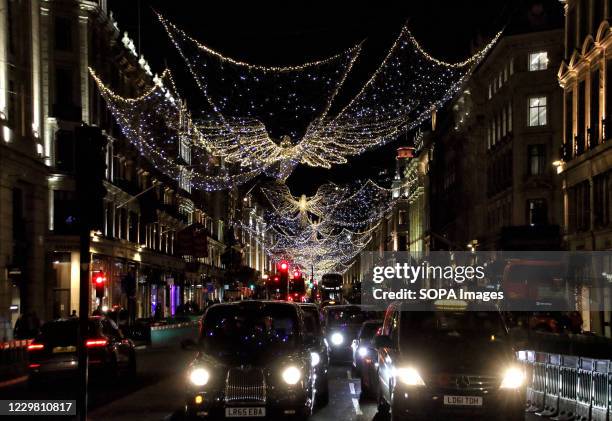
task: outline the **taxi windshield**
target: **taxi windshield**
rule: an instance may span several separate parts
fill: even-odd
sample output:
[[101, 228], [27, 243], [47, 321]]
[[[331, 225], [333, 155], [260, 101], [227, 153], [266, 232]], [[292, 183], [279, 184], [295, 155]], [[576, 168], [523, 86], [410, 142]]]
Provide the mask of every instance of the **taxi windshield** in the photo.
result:
[[270, 305], [253, 308], [246, 308], [231, 305], [227, 306], [212, 307], [206, 314], [202, 329], [202, 342], [204, 346], [205, 352], [212, 354], [229, 354], [248, 349], [250, 353], [257, 354], [292, 350], [296, 348], [300, 341], [298, 316], [294, 308], [282, 305]]
[[451, 339], [474, 339], [481, 338], [489, 340], [492, 337], [503, 338], [507, 333], [501, 317], [497, 312], [487, 311], [429, 311], [427, 312], [403, 312], [401, 324], [401, 336], [405, 338], [410, 337], [415, 337], [415, 334], [422, 338]]

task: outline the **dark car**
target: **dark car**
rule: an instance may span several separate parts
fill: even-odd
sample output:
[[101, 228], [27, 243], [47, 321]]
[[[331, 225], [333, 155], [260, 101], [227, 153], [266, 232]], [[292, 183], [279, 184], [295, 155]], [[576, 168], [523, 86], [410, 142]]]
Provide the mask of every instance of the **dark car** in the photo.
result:
[[327, 342], [324, 335], [320, 320], [318, 306], [315, 304], [299, 304], [304, 314], [304, 322], [306, 334], [309, 338], [309, 345], [308, 350], [310, 351], [316, 377], [315, 383], [316, 395], [316, 403], [322, 406], [327, 405], [329, 398], [328, 372], [329, 368], [329, 351]]
[[454, 306], [443, 309], [433, 307], [431, 311], [403, 311], [400, 304], [388, 307], [381, 334], [374, 339], [378, 350], [379, 412], [391, 412], [393, 420], [414, 419], [453, 419], [457, 417], [494, 419], [524, 419], [525, 382], [523, 369], [517, 364], [501, 314], [496, 311], [470, 311]]
[[199, 352], [189, 367], [187, 379], [188, 387], [186, 402], [187, 415], [214, 419], [226, 417], [268, 418], [275, 419], [285, 416], [294, 419], [306, 419], [311, 414], [315, 396], [315, 372], [304, 329], [303, 313], [296, 304], [285, 302], [257, 301], [242, 301], [233, 303], [217, 304], [208, 308], [203, 317], [199, 341], [195, 347]]
[[[351, 345], [353, 352], [353, 370], [355, 375], [359, 376], [363, 379], [364, 366], [372, 366], [373, 368], [376, 358], [376, 349], [374, 346], [374, 337], [376, 333], [382, 326], [382, 320], [369, 320], [362, 324], [356, 339], [353, 339], [353, 343]], [[362, 392], [363, 390], [363, 380], [362, 382]], [[365, 373], [366, 377], [369, 373]]]
[[352, 352], [351, 345], [354, 338], [355, 340], [363, 322], [370, 319], [375, 319], [380, 317], [379, 312], [371, 311], [366, 309], [359, 305], [332, 305], [325, 307], [322, 311], [322, 317], [324, 324], [326, 337], [330, 348], [330, 358], [334, 361], [344, 361], [349, 362], [352, 358]]
[[[61, 376], [69, 377], [76, 375], [78, 365], [77, 346], [77, 339], [79, 320], [75, 318], [54, 320], [46, 323], [41, 327], [41, 332], [28, 347], [29, 372], [30, 380], [33, 384], [45, 379], [54, 380]], [[85, 342], [88, 354], [88, 367], [93, 378], [100, 376], [117, 376], [123, 372], [132, 375], [136, 373], [136, 355], [133, 342], [123, 336], [114, 321], [101, 317], [90, 317]]]

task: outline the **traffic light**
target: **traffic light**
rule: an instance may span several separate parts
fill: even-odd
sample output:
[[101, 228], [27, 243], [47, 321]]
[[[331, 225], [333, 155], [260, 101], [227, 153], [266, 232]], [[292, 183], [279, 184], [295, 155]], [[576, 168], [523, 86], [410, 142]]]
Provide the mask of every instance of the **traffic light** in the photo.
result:
[[289, 266], [288, 262], [286, 261], [282, 261], [278, 263], [278, 268], [279, 272], [283, 273], [284, 272], [288, 272]]
[[76, 179], [77, 193], [80, 203], [80, 223], [86, 224], [89, 230], [102, 230], [104, 223], [104, 198], [107, 192], [103, 182], [106, 177], [106, 153], [107, 139], [102, 133], [101, 128], [83, 125], [75, 129], [76, 137]]
[[98, 271], [93, 274], [92, 278], [93, 282], [96, 292], [96, 297], [100, 299], [104, 297], [105, 293], [105, 289], [106, 281], [107, 281], [106, 274], [102, 271]]
[[277, 267], [279, 274], [280, 277], [279, 282], [279, 288], [280, 288], [288, 293], [289, 283], [289, 264], [288, 262], [283, 260], [278, 263]]

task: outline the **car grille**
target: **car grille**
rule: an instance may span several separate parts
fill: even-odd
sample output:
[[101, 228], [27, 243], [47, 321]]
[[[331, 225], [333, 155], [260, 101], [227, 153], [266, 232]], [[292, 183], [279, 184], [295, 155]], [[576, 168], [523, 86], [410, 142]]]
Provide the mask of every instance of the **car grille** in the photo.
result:
[[266, 385], [264, 373], [261, 369], [251, 368], [231, 368], [228, 372], [226, 380], [225, 395], [226, 402], [261, 402], [265, 403], [266, 399]]
[[472, 375], [459, 374], [443, 375], [438, 376], [438, 386], [448, 389], [462, 391], [490, 391], [498, 388], [500, 384], [500, 379], [492, 376]]

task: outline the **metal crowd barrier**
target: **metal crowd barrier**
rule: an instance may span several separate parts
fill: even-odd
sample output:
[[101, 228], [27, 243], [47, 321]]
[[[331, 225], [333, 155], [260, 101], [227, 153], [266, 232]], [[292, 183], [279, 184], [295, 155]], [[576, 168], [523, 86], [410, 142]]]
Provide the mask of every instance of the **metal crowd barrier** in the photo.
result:
[[612, 364], [610, 360], [597, 359], [524, 350], [517, 353], [518, 360], [524, 367], [527, 381], [526, 398], [526, 411], [545, 417], [550, 417], [556, 421], [575, 420], [585, 421], [589, 420], [606, 421], [612, 418]]
[[27, 363], [27, 347], [31, 342], [33, 340], [13, 340], [6, 342], [0, 342], [0, 382], [23, 374]]

